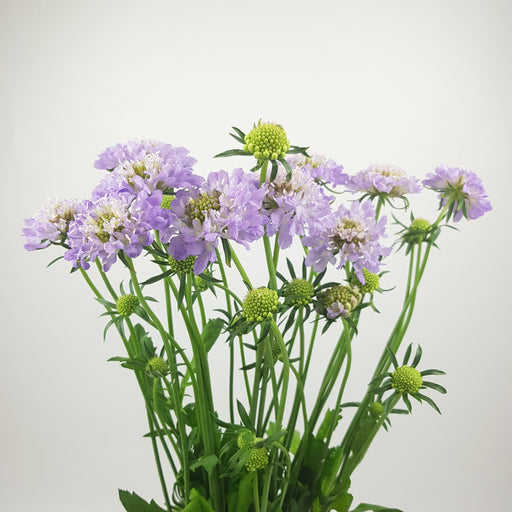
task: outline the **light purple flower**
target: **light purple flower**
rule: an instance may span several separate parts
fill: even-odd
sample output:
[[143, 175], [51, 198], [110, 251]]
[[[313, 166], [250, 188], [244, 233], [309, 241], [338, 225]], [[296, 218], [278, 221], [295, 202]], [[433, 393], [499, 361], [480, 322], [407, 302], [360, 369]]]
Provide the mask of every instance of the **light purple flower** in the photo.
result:
[[424, 186], [439, 193], [442, 208], [448, 203], [452, 203], [450, 214], [453, 215], [454, 221], [459, 221], [463, 216], [468, 219], [475, 219], [481, 216], [486, 212], [492, 210], [491, 204], [487, 198], [487, 195], [480, 179], [476, 174], [461, 167], [450, 167], [442, 165], [436, 168], [434, 172], [427, 175], [427, 177], [423, 182]]
[[75, 267], [80, 263], [81, 268], [89, 269], [89, 263], [99, 258], [102, 262], [103, 270], [108, 271], [117, 260], [118, 253], [122, 251], [129, 257], [134, 258], [140, 255], [143, 248], [151, 244], [154, 238], [152, 233], [152, 229], [161, 229], [168, 225], [168, 211], [160, 208], [162, 196], [161, 191], [156, 191], [152, 195], [126, 196], [114, 197], [106, 196], [93, 201], [86, 200], [81, 203], [79, 209], [69, 227], [68, 236], [70, 248], [64, 255], [64, 259], [72, 262]]
[[109, 148], [103, 152], [95, 163], [95, 167], [111, 171], [93, 191], [93, 200], [106, 195], [117, 195], [125, 193], [138, 193], [142, 191], [149, 194], [158, 189], [164, 191], [168, 189], [193, 188], [198, 186], [202, 179], [193, 173], [192, 167], [196, 161], [188, 155], [188, 149], [150, 140], [140, 140], [117, 145]]
[[327, 318], [332, 319], [334, 319], [338, 317], [345, 318], [350, 314], [350, 311], [346, 310], [340, 302], [334, 302], [330, 306], [326, 308], [326, 314]]
[[234, 241], [249, 248], [249, 243], [261, 237], [264, 233], [264, 227], [267, 217], [260, 212], [265, 189], [258, 187], [258, 180], [255, 176], [244, 174], [242, 169], [235, 169], [231, 176], [224, 171], [210, 173], [207, 179], [198, 190], [188, 191], [183, 190], [178, 192], [175, 199], [171, 204], [171, 224], [169, 228], [160, 231], [160, 237], [163, 242], [168, 244], [169, 253], [177, 260], [182, 260], [191, 255], [197, 256], [194, 266], [194, 273], [199, 274], [204, 271], [208, 263], [216, 260], [216, 249], [221, 238]]
[[327, 183], [334, 186], [343, 185], [348, 181], [348, 175], [343, 172], [344, 167], [331, 160], [321, 155], [316, 154], [309, 157], [299, 154], [290, 156], [287, 160], [291, 167], [293, 172], [298, 169], [302, 169], [307, 172], [316, 181], [320, 183]]
[[415, 193], [419, 193], [422, 188], [418, 179], [407, 175], [401, 168], [390, 165], [373, 165], [349, 178], [346, 186], [348, 190], [354, 193], [362, 192], [371, 196], [385, 195], [389, 197], [402, 197], [406, 194]]
[[267, 194], [263, 203], [265, 212], [269, 217], [270, 221], [266, 229], [269, 236], [278, 233], [278, 244], [283, 249], [291, 246], [294, 235], [303, 236], [310, 230], [319, 230], [323, 225], [323, 219], [330, 214], [330, 203], [333, 198], [326, 195], [322, 186], [318, 184], [305, 167], [295, 167], [287, 182], [287, 172], [282, 168], [279, 169], [276, 178], [268, 184]]
[[23, 230], [23, 235], [26, 240], [25, 249], [30, 251], [45, 248], [52, 243], [61, 244], [66, 242], [69, 224], [73, 219], [78, 206], [78, 201], [75, 199], [53, 199], [41, 209], [31, 218], [24, 221], [26, 226]]
[[387, 217], [382, 217], [377, 223], [375, 219], [375, 210], [370, 200], [360, 203], [356, 201], [352, 203], [349, 210], [342, 205], [326, 220], [324, 229], [302, 239], [304, 244], [311, 249], [306, 257], [306, 265], [311, 266], [317, 272], [322, 272], [328, 264], [336, 264], [336, 268], [342, 268], [347, 262], [351, 263], [360, 282], [365, 283], [363, 268], [375, 273], [379, 271], [380, 259], [390, 253], [391, 249], [382, 247], [380, 242], [381, 238], [386, 236], [384, 229]]

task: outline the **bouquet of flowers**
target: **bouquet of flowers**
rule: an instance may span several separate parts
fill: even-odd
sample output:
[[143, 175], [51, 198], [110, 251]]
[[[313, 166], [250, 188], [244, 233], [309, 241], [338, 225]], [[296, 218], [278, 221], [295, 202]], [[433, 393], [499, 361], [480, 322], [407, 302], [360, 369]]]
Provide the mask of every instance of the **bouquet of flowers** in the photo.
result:
[[[373, 165], [351, 176], [335, 161], [308, 153], [308, 148], [291, 145], [282, 126], [259, 121], [247, 134], [235, 127], [231, 134], [239, 146], [216, 157], [244, 156], [251, 158], [250, 170], [216, 171], [203, 178], [192, 170], [195, 162], [186, 149], [148, 139], [111, 146], [100, 155], [94, 166], [106, 172], [89, 200], [54, 200], [27, 220], [23, 233], [28, 251], [58, 246], [63, 253], [50, 263], [63, 259], [81, 275], [104, 310], [105, 334], [115, 328], [127, 352], [111, 359], [133, 372], [142, 393], [148, 421], [147, 437], [152, 446], [164, 503], [148, 502], [132, 491], [118, 491], [127, 512], [232, 512], [387, 511], [398, 510], [365, 503], [354, 506], [349, 480], [379, 431], [390, 428], [392, 415], [412, 413], [412, 403], [427, 404], [439, 412], [433, 395], [447, 392], [437, 380], [443, 371], [421, 367], [422, 347], [403, 344], [430, 253], [444, 229], [461, 220], [477, 218], [492, 209], [478, 175], [459, 167], [439, 166], [421, 182], [393, 165]], [[387, 291], [381, 288], [384, 265], [393, 250], [409, 261], [402, 307], [390, 335], [382, 339], [382, 354], [359, 401], [346, 401], [344, 393], [351, 369], [352, 349], [361, 323], [378, 313], [376, 294]], [[409, 195], [428, 190], [437, 193], [439, 210], [434, 219], [416, 218], [409, 210]], [[221, 391], [214, 385], [209, 357], [213, 347], [224, 352], [229, 388]], [[261, 268], [248, 268], [238, 254], [255, 246], [261, 247]], [[311, 399], [312, 355], [322, 353], [319, 384]], [[118, 285], [112, 284], [108, 271], [117, 263], [125, 279]], [[338, 340], [330, 345], [319, 340], [329, 330]], [[218, 411], [219, 391], [229, 404], [226, 411]]]

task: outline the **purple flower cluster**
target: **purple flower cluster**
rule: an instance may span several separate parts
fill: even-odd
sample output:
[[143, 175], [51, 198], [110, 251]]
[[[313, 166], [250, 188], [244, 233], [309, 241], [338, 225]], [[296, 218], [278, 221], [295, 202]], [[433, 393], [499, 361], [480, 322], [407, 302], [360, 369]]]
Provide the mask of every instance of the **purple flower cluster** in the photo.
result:
[[188, 155], [187, 149], [156, 141], [146, 140], [131, 141], [108, 148], [101, 154], [95, 163], [95, 167], [111, 171], [93, 191], [93, 199], [108, 195], [118, 195], [124, 193], [138, 194], [140, 192], [151, 193], [155, 190], [161, 190], [187, 188], [193, 188], [200, 184], [201, 178], [193, 173], [192, 167], [196, 161]]
[[167, 225], [168, 221], [167, 217], [168, 213], [160, 207], [162, 196], [161, 191], [157, 191], [151, 195], [139, 195], [134, 199], [128, 196], [111, 197], [106, 196], [94, 201], [85, 200], [81, 203], [73, 221], [69, 224], [68, 241], [70, 248], [64, 255], [64, 259], [72, 262], [75, 267], [80, 263], [81, 268], [89, 269], [89, 263], [99, 258], [102, 262], [103, 270], [108, 271], [117, 260], [117, 254], [121, 251], [133, 259], [141, 254], [143, 247], [150, 245], [153, 240], [152, 230], [161, 228]]
[[422, 188], [418, 179], [407, 175], [401, 168], [390, 165], [373, 165], [365, 169], [350, 177], [346, 185], [347, 189], [354, 193], [362, 193], [372, 196], [385, 195], [389, 197], [402, 197], [406, 194], [413, 193], [419, 193]]
[[258, 187], [258, 181], [255, 176], [244, 174], [242, 169], [235, 169], [231, 175], [224, 171], [212, 172], [199, 188], [190, 191], [182, 190], [177, 192], [176, 197], [171, 204], [171, 217], [169, 227], [161, 230], [160, 237], [163, 242], [168, 244], [169, 253], [177, 260], [183, 260], [189, 256], [197, 256], [194, 266], [194, 273], [199, 274], [204, 271], [208, 263], [216, 260], [216, 249], [220, 238], [232, 240], [249, 248], [249, 243], [261, 237], [264, 233], [264, 227], [267, 217], [260, 212], [266, 189]]
[[69, 225], [73, 219], [78, 206], [78, 201], [74, 199], [66, 199], [62, 200], [54, 199], [37, 212], [33, 217], [24, 221], [26, 226], [23, 230], [23, 235], [26, 240], [24, 247], [29, 251], [46, 248], [52, 243], [60, 244], [66, 242]]
[[311, 248], [306, 258], [306, 264], [313, 267], [316, 272], [322, 272], [328, 264], [336, 264], [336, 268], [342, 268], [347, 262], [351, 263], [360, 282], [365, 283], [363, 268], [375, 273], [379, 270], [381, 257], [388, 255], [392, 249], [381, 247], [380, 238], [386, 237], [384, 229], [387, 218], [383, 217], [377, 222], [375, 218], [375, 210], [370, 200], [361, 203], [354, 201], [349, 209], [342, 205], [324, 222], [325, 228], [312, 235], [303, 238], [304, 245]]
[[323, 219], [330, 214], [330, 203], [333, 198], [326, 195], [322, 186], [318, 184], [310, 173], [310, 169], [303, 167], [295, 167], [289, 178], [284, 168], [280, 168], [275, 179], [268, 184], [267, 194], [264, 200], [264, 210], [270, 218], [266, 229], [269, 237], [278, 233], [278, 244], [283, 249], [291, 246], [294, 235], [303, 236], [308, 232], [320, 229], [323, 225]]
[[476, 174], [461, 167], [450, 167], [442, 165], [436, 168], [434, 172], [427, 175], [427, 177], [423, 182], [424, 186], [439, 193], [442, 208], [447, 204], [451, 204], [451, 209], [450, 214], [453, 215], [454, 221], [459, 221], [463, 216], [468, 219], [476, 219], [492, 209], [484, 188], [480, 179]]
[[287, 159], [291, 167], [294, 172], [301, 168], [310, 175], [313, 179], [319, 183], [325, 183], [330, 184], [333, 186], [343, 185], [347, 183], [348, 175], [343, 172], [344, 167], [338, 164], [332, 160], [328, 159], [321, 155], [315, 155], [308, 157], [299, 154], [297, 155], [293, 155], [288, 159]]

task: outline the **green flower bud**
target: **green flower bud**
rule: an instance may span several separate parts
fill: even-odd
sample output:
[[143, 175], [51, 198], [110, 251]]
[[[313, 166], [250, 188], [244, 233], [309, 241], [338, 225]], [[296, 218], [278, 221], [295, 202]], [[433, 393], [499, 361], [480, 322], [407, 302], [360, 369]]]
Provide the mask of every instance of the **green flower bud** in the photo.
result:
[[120, 315], [126, 316], [130, 316], [134, 312], [136, 308], [139, 304], [139, 299], [135, 295], [131, 294], [126, 294], [128, 295], [123, 295], [118, 298], [116, 302], [116, 308]]
[[237, 444], [240, 449], [250, 448], [255, 444], [256, 440], [256, 434], [250, 430], [246, 430], [242, 432], [238, 436], [237, 440]]
[[365, 281], [364, 286], [355, 275], [350, 283], [353, 287], [357, 287], [362, 294], [373, 293], [379, 286], [379, 278], [378, 274], [372, 273], [364, 267], [362, 271]]
[[290, 147], [285, 131], [280, 125], [271, 123], [261, 123], [261, 119], [245, 137], [245, 141], [244, 150], [254, 155], [257, 160], [275, 160], [284, 158]]
[[194, 266], [195, 261], [197, 257], [192, 255], [182, 260], [178, 260], [169, 255], [168, 261], [171, 270], [177, 273], [187, 273], [192, 271]]
[[341, 316], [346, 316], [360, 303], [362, 296], [358, 289], [342, 285], [338, 285], [332, 287], [320, 295], [319, 298], [320, 302], [326, 309], [331, 307], [335, 303], [340, 303], [344, 310], [344, 314]]
[[410, 367], [406, 365], [403, 365], [395, 370], [392, 375], [392, 385], [395, 390], [402, 394], [414, 394], [418, 392], [422, 385], [422, 377], [419, 371], [415, 368]]
[[243, 303], [243, 309], [242, 313], [248, 322], [261, 322], [268, 318], [272, 317], [278, 306], [278, 296], [276, 292], [264, 287], [262, 287], [257, 289], [249, 291]]
[[206, 280], [199, 276], [195, 276], [194, 281], [194, 282], [196, 288], [199, 292], [203, 292], [207, 290], [208, 288], [208, 283]]
[[287, 302], [294, 306], [304, 306], [311, 303], [314, 293], [314, 287], [309, 281], [302, 279], [294, 279], [287, 284], [284, 290], [284, 295]]
[[265, 468], [268, 464], [268, 454], [266, 448], [256, 448], [250, 450], [249, 455], [246, 461], [245, 466], [248, 472], [253, 471]]
[[418, 218], [413, 220], [413, 221], [407, 230], [404, 231], [402, 237], [404, 241], [409, 244], [419, 244], [423, 242], [426, 238], [430, 231], [431, 225], [426, 219]]
[[166, 362], [161, 357], [155, 356], [149, 360], [146, 366], [146, 371], [152, 376], [161, 376], [166, 374], [168, 370], [168, 366]]
[[371, 416], [377, 419], [384, 413], [384, 407], [382, 403], [377, 401], [375, 402], [370, 403], [369, 408], [369, 409]]

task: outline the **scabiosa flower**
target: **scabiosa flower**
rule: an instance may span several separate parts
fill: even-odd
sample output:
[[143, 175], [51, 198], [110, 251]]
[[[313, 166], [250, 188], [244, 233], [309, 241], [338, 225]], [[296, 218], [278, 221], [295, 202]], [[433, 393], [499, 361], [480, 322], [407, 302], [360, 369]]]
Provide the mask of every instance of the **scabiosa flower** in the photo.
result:
[[35, 213], [33, 217], [24, 221], [26, 226], [23, 230], [23, 235], [26, 240], [24, 248], [29, 251], [46, 248], [52, 243], [61, 244], [66, 242], [69, 224], [73, 219], [78, 207], [78, 201], [74, 199], [53, 199], [41, 209]]
[[263, 203], [264, 210], [269, 217], [270, 222], [267, 226], [267, 234], [271, 236], [277, 233], [279, 246], [284, 249], [290, 246], [295, 235], [301, 236], [305, 235], [307, 231], [319, 229], [324, 225], [323, 220], [331, 213], [330, 208], [331, 197], [326, 196], [323, 189], [304, 168], [296, 168], [289, 177], [284, 169], [280, 168], [275, 179], [268, 184], [267, 193]]
[[461, 167], [448, 167], [443, 165], [436, 168], [434, 173], [429, 173], [423, 183], [424, 186], [439, 193], [441, 207], [451, 203], [449, 215], [453, 215], [454, 221], [458, 221], [464, 216], [467, 220], [475, 219], [481, 216], [492, 208], [484, 188], [480, 179], [476, 174]]
[[117, 195], [121, 193], [138, 193], [142, 191], [149, 193], [157, 189], [164, 191], [169, 189], [192, 188], [198, 186], [203, 179], [193, 173], [192, 165], [197, 161], [188, 155], [187, 149], [156, 141], [146, 140], [132, 141], [107, 148], [99, 157], [95, 163], [95, 167], [111, 171], [93, 191], [93, 200], [106, 195]]
[[388, 255], [392, 249], [382, 247], [380, 243], [381, 237], [386, 237], [384, 229], [387, 217], [383, 217], [377, 222], [375, 218], [375, 210], [370, 200], [363, 202], [353, 202], [349, 210], [341, 204], [336, 213], [331, 214], [324, 222], [325, 228], [309, 236], [303, 238], [304, 245], [311, 248], [305, 260], [307, 266], [312, 266], [316, 272], [322, 272], [326, 267], [328, 263], [335, 264], [337, 268], [342, 268], [347, 262], [351, 263], [360, 282], [364, 285], [365, 281], [363, 273], [363, 267], [374, 273], [379, 271], [381, 257]]
[[82, 202], [68, 231], [68, 237], [70, 248], [64, 255], [64, 259], [72, 261], [75, 267], [79, 264], [84, 270], [89, 268], [89, 262], [101, 258], [104, 271], [108, 271], [117, 258], [119, 251], [123, 251], [128, 257], [135, 258], [141, 254], [143, 247], [147, 246], [153, 242], [152, 230], [166, 227], [168, 222], [167, 211], [160, 208], [162, 192], [158, 191], [150, 196], [140, 195], [134, 199], [126, 196], [114, 197], [105, 196], [95, 201], [86, 200]]
[[417, 178], [408, 176], [401, 168], [390, 165], [373, 165], [365, 169], [350, 177], [346, 185], [347, 189], [355, 194], [361, 192], [371, 197], [382, 196], [386, 196], [391, 198], [402, 197], [406, 194], [421, 192], [421, 184]]
[[327, 183], [336, 186], [345, 184], [349, 178], [347, 174], [343, 172], [344, 166], [338, 164], [332, 160], [317, 154], [307, 157], [301, 154], [291, 156], [287, 159], [294, 173], [298, 169], [304, 169], [313, 179], [319, 183]]
[[350, 315], [351, 311], [360, 303], [362, 296], [359, 292], [358, 288], [353, 288], [349, 286], [337, 285], [330, 288], [320, 295], [317, 309], [319, 313], [325, 313], [327, 317], [332, 320], [338, 317], [345, 318]]
[[170, 254], [179, 261], [192, 255], [197, 256], [194, 266], [194, 274], [201, 274], [208, 264], [216, 259], [216, 249], [220, 238], [232, 240], [249, 248], [249, 243], [261, 237], [264, 233], [264, 225], [267, 217], [259, 212], [265, 192], [264, 187], [258, 188], [258, 178], [243, 173], [242, 169], [235, 169], [230, 177], [226, 171], [212, 172], [199, 189], [190, 191], [177, 191], [176, 198], [171, 204], [171, 222], [169, 228], [161, 230], [160, 237], [164, 243], [169, 243], [168, 249]]
[[257, 160], [275, 160], [284, 158], [287, 152], [290, 148], [290, 144], [287, 138], [286, 133], [282, 126], [274, 123], [261, 123], [261, 119], [245, 137], [244, 151], [253, 154]]

